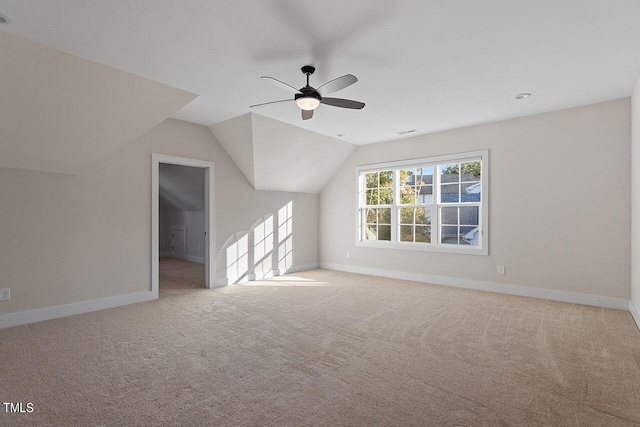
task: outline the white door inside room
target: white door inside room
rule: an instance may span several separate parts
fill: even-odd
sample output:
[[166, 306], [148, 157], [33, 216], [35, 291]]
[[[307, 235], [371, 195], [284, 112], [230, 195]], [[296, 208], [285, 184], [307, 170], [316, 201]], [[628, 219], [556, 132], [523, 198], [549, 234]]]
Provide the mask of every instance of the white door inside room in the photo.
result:
[[186, 255], [186, 227], [172, 227], [171, 232], [171, 251], [172, 255], [180, 257]]

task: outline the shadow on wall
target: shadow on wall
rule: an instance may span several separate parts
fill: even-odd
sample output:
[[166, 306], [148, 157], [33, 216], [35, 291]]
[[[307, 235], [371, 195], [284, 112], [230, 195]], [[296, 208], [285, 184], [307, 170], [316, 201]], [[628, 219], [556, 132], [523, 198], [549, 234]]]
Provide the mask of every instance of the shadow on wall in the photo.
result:
[[290, 201], [278, 210], [277, 215], [271, 214], [266, 214], [253, 224], [250, 230], [236, 233], [226, 242], [221, 253], [225, 257], [225, 261], [217, 264], [225, 266], [224, 271], [217, 271], [220, 276], [224, 275], [223, 283], [230, 284], [263, 279], [284, 274], [290, 270], [293, 265], [293, 203]]

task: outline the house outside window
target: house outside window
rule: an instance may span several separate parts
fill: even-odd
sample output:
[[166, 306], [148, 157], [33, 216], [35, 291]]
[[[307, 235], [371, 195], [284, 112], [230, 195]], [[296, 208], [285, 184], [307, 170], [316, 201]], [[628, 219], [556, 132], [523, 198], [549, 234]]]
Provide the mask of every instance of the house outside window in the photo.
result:
[[473, 152], [361, 166], [357, 167], [358, 190], [357, 231], [357, 245], [362, 246], [488, 255], [488, 150]]

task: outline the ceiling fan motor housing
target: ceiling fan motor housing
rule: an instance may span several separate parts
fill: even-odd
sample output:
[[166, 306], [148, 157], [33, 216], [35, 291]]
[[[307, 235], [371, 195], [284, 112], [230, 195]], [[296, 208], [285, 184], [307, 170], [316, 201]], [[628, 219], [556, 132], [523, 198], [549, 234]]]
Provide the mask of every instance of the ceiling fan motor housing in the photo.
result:
[[310, 65], [306, 65], [301, 68], [301, 71], [308, 76], [314, 73], [316, 68]]
[[321, 102], [322, 98], [317, 90], [309, 86], [305, 86], [304, 88], [300, 89], [300, 93], [296, 94], [295, 95], [295, 99], [296, 101], [301, 98], [314, 98]]

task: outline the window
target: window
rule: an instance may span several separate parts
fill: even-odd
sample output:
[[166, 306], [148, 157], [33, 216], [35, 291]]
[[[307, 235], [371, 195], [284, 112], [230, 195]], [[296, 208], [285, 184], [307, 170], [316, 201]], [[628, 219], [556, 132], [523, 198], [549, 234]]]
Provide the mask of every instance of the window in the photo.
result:
[[364, 246], [481, 254], [488, 254], [487, 232], [488, 217], [487, 190], [488, 150], [476, 152], [402, 161], [382, 164], [361, 166], [357, 168], [358, 184], [357, 244]]

